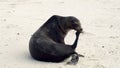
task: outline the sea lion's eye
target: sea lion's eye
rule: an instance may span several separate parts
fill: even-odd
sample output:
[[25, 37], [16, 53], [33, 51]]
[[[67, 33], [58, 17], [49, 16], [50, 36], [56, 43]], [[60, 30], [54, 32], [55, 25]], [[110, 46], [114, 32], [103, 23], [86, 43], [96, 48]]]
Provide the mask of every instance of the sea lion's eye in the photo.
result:
[[74, 23], [76, 21], [72, 20], [71, 22]]
[[76, 20], [72, 20], [72, 24], [78, 24]]
[[74, 23], [71, 25], [74, 27], [78, 27], [78, 25]]

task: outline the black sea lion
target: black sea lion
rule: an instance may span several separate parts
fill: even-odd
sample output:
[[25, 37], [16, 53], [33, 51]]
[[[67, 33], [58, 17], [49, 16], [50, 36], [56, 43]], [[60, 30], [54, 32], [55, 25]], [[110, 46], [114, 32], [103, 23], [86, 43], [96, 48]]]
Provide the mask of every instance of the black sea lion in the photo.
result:
[[[33, 58], [41, 61], [52, 62], [60, 62], [71, 56], [72, 56], [72, 58], [71, 62], [68, 63], [71, 63], [76, 64], [78, 61], [79, 60], [79, 56], [83, 56], [81, 55], [79, 55], [76, 51], [75, 53], [75, 48], [76, 48], [79, 36], [79, 35], [82, 31], [81, 25], [78, 19], [74, 17], [70, 16], [66, 17], [55, 15], [53, 15], [48, 21], [35, 32], [31, 38], [29, 43], [29, 47], [30, 53]], [[76, 38], [74, 43], [72, 44], [74, 45], [67, 45], [64, 43], [64, 39], [69, 30], [70, 30], [73, 29], [77, 31], [76, 34]]]

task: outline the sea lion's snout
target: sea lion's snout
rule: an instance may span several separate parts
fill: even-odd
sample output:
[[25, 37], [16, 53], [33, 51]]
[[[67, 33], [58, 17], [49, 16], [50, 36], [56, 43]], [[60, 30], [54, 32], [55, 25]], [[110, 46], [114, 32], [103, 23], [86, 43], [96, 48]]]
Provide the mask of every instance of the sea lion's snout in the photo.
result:
[[79, 27], [78, 27], [75, 29], [77, 32], [84, 33], [83, 29]]
[[83, 33], [83, 29], [82, 28], [78, 31], [81, 33]]
[[73, 29], [77, 31], [78, 32], [82, 33], [83, 31], [82, 27], [81, 26], [80, 22], [75, 22], [74, 26], [73, 24]]

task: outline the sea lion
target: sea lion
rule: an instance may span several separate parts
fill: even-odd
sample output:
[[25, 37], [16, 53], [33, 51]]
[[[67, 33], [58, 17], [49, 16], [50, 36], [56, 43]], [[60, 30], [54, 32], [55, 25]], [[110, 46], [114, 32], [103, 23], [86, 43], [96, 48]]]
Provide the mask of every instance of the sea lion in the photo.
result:
[[[72, 16], [65, 17], [56, 15], [53, 15], [50, 19], [46, 20], [48, 21], [42, 25], [32, 36], [29, 43], [29, 47], [30, 53], [33, 58], [41, 61], [52, 62], [59, 62], [63, 61], [67, 58], [71, 56], [72, 56], [71, 62], [68, 63], [72, 64], [70, 63], [75, 64], [78, 62], [79, 58], [79, 56], [85, 57], [83, 55], [79, 55], [76, 51], [75, 53], [75, 48], [77, 47], [78, 37], [79, 39], [79, 34], [82, 33], [83, 30], [81, 26], [80, 21], [76, 18]], [[74, 43], [72, 44], [74, 45], [69, 45], [65, 44], [64, 39], [69, 30], [73, 30], [72, 29], [76, 30], [76, 38]]]

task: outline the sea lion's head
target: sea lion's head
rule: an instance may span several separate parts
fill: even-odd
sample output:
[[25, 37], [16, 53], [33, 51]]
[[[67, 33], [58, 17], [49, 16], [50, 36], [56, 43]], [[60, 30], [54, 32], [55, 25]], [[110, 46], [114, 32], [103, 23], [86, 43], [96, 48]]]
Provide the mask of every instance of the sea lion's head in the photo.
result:
[[81, 26], [81, 25], [80, 21], [76, 18], [72, 16], [68, 16], [70, 17], [66, 17], [66, 27], [68, 27], [68, 29], [73, 29], [79, 32], [82, 32], [83, 30]]
[[72, 29], [76, 30], [76, 31], [81, 33], [83, 30], [81, 26], [80, 22], [77, 18], [72, 16], [67, 16], [67, 17], [56, 15], [54, 15], [49, 19], [53, 21], [54, 19], [56, 23], [57, 21], [56, 25], [57, 23], [58, 25], [63, 32], [66, 33], [70, 30]]
[[83, 30], [81, 26], [81, 24], [79, 20], [75, 17], [71, 16], [66, 17], [58, 16], [59, 18], [59, 23], [61, 24], [59, 24], [64, 31], [68, 31], [72, 29], [73, 29], [81, 33]]

